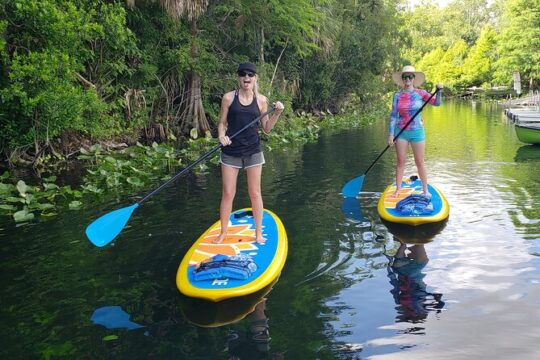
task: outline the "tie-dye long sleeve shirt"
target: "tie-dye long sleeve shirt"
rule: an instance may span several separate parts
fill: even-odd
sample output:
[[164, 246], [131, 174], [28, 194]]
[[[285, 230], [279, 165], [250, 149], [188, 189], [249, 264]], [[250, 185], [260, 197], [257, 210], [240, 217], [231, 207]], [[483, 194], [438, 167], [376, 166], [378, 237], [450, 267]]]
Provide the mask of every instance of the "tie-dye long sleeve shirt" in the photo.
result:
[[[415, 89], [410, 91], [401, 90], [395, 93], [393, 97], [392, 109], [390, 117], [389, 131], [389, 135], [393, 137], [395, 128], [403, 129], [410, 120], [413, 115], [422, 107], [423, 103], [427, 101], [431, 95], [429, 92], [419, 89]], [[421, 114], [418, 114], [414, 120], [409, 125], [406, 130], [414, 130], [424, 127]], [[439, 91], [428, 103], [432, 105], [439, 106], [441, 102], [441, 92]]]

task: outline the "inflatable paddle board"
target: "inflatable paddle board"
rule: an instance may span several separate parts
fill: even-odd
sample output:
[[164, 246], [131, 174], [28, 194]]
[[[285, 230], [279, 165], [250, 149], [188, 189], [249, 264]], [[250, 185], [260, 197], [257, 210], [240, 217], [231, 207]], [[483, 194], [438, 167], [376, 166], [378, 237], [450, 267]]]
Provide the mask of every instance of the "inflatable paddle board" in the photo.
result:
[[409, 213], [398, 211], [397, 205], [402, 200], [412, 195], [422, 195], [422, 184], [416, 175], [409, 178], [404, 178], [402, 184], [399, 194], [393, 196], [396, 188], [395, 183], [388, 186], [380, 197], [378, 204], [378, 212], [382, 220], [389, 222], [416, 226], [424, 224], [435, 223], [443, 221], [447, 219], [449, 215], [449, 205], [443, 193], [433, 185], [428, 184], [428, 190], [432, 196], [431, 199], [431, 207], [420, 213], [414, 211]]
[[[272, 212], [265, 209], [263, 213], [263, 236], [266, 240], [265, 244], [260, 244], [255, 241], [255, 225], [250, 207], [232, 212], [230, 217], [227, 236], [221, 244], [214, 244], [213, 240], [219, 235], [221, 227], [219, 220], [205, 231], [186, 253], [178, 269], [176, 280], [179, 291], [186, 296], [209, 300], [216, 302], [227, 299], [251, 294], [264, 288], [277, 279], [286, 261], [288, 246], [286, 231], [280, 219]], [[245, 279], [232, 272], [242, 267], [234, 266], [230, 268], [208, 267], [208, 270], [222, 272], [223, 276], [212, 273], [206, 277], [201, 276], [201, 269], [205, 269], [209, 263], [218, 265], [217, 259], [249, 258], [249, 270], [244, 271]], [[213, 275], [218, 277], [209, 278]]]

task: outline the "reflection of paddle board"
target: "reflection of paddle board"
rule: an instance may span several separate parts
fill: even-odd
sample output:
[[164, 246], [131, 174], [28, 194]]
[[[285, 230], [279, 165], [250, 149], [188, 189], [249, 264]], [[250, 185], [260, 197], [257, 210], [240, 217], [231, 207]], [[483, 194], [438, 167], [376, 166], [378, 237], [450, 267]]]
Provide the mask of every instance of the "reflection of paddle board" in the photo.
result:
[[429, 223], [415, 226], [397, 223], [390, 222], [383, 220], [384, 225], [387, 227], [389, 232], [394, 235], [395, 238], [401, 242], [408, 244], [423, 244], [431, 242], [435, 236], [441, 232], [445, 228], [447, 221], [443, 221], [434, 223]]
[[[187, 296], [210, 300], [215, 302], [230, 298], [251, 294], [264, 288], [273, 282], [279, 275], [285, 263], [287, 252], [287, 236], [281, 220], [272, 212], [265, 209], [263, 213], [263, 237], [267, 240], [263, 246], [255, 241], [255, 229], [254, 220], [251, 214], [251, 209], [247, 208], [233, 212], [230, 217], [227, 237], [221, 244], [214, 244], [213, 240], [219, 235], [221, 227], [219, 220], [202, 234], [185, 255], [178, 269], [176, 281], [178, 289]], [[196, 265], [218, 254], [232, 256], [242, 254], [250, 255], [258, 267], [246, 280], [224, 278], [198, 281], [194, 279], [194, 272]]]
[[237, 322], [241, 320], [248, 315], [253, 312], [255, 308], [271, 290], [278, 278], [276, 278], [272, 283], [257, 292], [244, 296], [232, 298], [217, 302], [182, 296], [180, 299], [180, 308], [185, 318], [191, 323], [201, 327], [218, 327]]
[[381, 196], [378, 203], [378, 211], [381, 218], [386, 221], [396, 223], [411, 225], [415, 226], [430, 223], [440, 222], [447, 219], [449, 215], [449, 205], [444, 195], [435, 187], [428, 183], [428, 191], [432, 194], [431, 201], [434, 209], [428, 213], [422, 214], [403, 214], [396, 209], [397, 203], [411, 194], [422, 194], [422, 185], [420, 180], [415, 176], [409, 178], [404, 178], [399, 194], [395, 197], [394, 194], [396, 188], [395, 184], [389, 185], [385, 190]]

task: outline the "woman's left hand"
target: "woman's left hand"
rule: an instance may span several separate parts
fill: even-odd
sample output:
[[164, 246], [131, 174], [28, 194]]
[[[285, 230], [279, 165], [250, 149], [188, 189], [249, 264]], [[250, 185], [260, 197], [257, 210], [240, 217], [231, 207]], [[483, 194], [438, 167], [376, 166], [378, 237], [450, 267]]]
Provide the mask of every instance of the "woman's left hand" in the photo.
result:
[[283, 112], [284, 108], [284, 106], [282, 102], [278, 101], [273, 104], [275, 111], [276, 114], [279, 115]]
[[437, 83], [439, 84], [436, 84], [436, 88], [439, 89], [443, 89], [444, 87], [445, 86], [441, 83]]

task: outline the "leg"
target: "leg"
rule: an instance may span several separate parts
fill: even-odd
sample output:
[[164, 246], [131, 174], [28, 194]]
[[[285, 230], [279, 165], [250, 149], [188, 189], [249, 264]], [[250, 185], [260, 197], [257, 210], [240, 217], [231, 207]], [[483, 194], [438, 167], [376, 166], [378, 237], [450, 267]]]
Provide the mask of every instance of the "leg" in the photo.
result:
[[405, 164], [407, 156], [408, 142], [407, 140], [401, 139], [398, 138], [395, 143], [396, 153], [397, 157], [396, 168], [396, 190], [393, 196], [397, 196], [401, 188], [401, 184], [403, 177]]
[[425, 149], [425, 141], [420, 141], [418, 142], [412, 142], [411, 145], [413, 152], [415, 162], [418, 172], [419, 176], [421, 180], [424, 194], [429, 197], [430, 195], [427, 187], [428, 181], [427, 172], [424, 161]]
[[233, 201], [235, 196], [237, 180], [239, 169], [227, 165], [221, 164], [222, 176], [222, 197], [220, 205], [220, 214], [221, 230], [220, 235], [212, 242], [217, 243], [221, 243], [226, 237], [230, 214], [231, 214], [232, 210]]
[[252, 209], [256, 227], [256, 241], [261, 244], [264, 244], [265, 240], [262, 234], [263, 201], [261, 191], [261, 183], [262, 165], [255, 165], [257, 166], [252, 166], [246, 169], [249, 196], [251, 201]]

